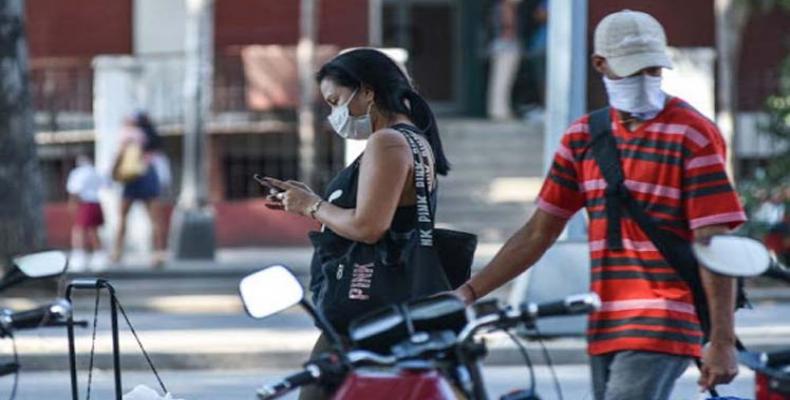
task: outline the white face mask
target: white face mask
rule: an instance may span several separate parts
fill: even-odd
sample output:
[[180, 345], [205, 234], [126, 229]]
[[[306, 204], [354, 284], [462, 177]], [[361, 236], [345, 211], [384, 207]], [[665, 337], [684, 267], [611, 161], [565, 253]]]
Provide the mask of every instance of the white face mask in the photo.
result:
[[352, 116], [349, 112], [348, 105], [359, 90], [355, 90], [349, 98], [344, 104], [333, 107], [328, 119], [331, 125], [338, 135], [346, 139], [357, 140], [363, 140], [368, 138], [372, 133], [372, 122], [370, 116], [371, 103], [366, 114], [361, 116]]
[[641, 120], [648, 120], [653, 118], [664, 109], [666, 99], [666, 95], [661, 89], [662, 78], [641, 74], [640, 75], [614, 80], [604, 76], [603, 80], [607, 91], [610, 106], [614, 108], [628, 113]]

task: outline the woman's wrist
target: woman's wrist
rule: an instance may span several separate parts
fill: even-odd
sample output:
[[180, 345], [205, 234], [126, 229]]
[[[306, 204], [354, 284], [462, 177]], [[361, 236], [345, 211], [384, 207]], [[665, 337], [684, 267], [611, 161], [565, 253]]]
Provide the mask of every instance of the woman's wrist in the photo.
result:
[[317, 219], [316, 215], [319, 210], [325, 201], [319, 197], [316, 201], [314, 201], [308, 209], [306, 215], [311, 217], [313, 219]]

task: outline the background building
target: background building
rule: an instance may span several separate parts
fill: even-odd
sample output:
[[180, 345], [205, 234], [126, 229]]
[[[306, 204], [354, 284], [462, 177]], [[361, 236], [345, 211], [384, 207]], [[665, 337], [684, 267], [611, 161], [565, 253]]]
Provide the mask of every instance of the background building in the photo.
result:
[[[185, 0], [73, 0], [66, 2], [27, 0], [27, 30], [31, 61], [31, 86], [36, 109], [37, 138], [48, 191], [47, 215], [50, 243], [59, 247], [68, 244], [68, 217], [65, 211], [65, 177], [79, 151], [92, 153], [94, 137], [94, 57], [101, 55], [129, 55], [141, 66], [141, 88], [135, 96], [138, 103], [150, 111], [164, 134], [174, 170], [174, 188], [178, 188], [181, 162], [181, 80], [186, 12]], [[298, 42], [299, 2], [275, 0], [216, 0], [214, 32], [215, 54], [213, 112], [210, 118], [209, 191], [217, 212], [218, 245], [223, 246], [306, 243], [303, 232], [311, 226], [303, 220], [269, 213], [261, 204], [259, 186], [248, 177], [255, 172], [287, 178], [298, 178], [298, 139], [295, 114], [296, 80], [278, 75], [290, 61], [287, 50]], [[320, 2], [319, 43], [324, 58], [340, 49], [371, 44], [408, 49], [408, 70], [440, 116], [446, 119], [477, 117], [484, 115], [492, 0], [336, 0]], [[778, 88], [778, 66], [788, 53], [786, 40], [781, 34], [790, 24], [790, 14], [779, 9], [753, 12], [746, 25], [738, 68], [738, 141], [732, 146], [743, 173], [748, 175], [769, 154], [774, 143], [758, 135], [764, 99]], [[598, 21], [607, 14], [627, 7], [651, 13], [665, 25], [670, 45], [685, 51], [715, 50], [714, 0], [645, 2], [621, 0], [589, 1], [588, 39]], [[343, 145], [323, 127], [317, 138], [319, 182], [324, 182], [343, 165]], [[588, 70], [588, 110], [604, 105], [606, 95], [595, 72]], [[523, 0], [520, 6], [527, 17], [539, 0]], [[715, 58], [700, 69], [715, 77]], [[517, 85], [517, 96], [533, 89]], [[453, 141], [471, 140], [458, 134], [447, 139]], [[251, 45], [279, 46], [249, 50]]]

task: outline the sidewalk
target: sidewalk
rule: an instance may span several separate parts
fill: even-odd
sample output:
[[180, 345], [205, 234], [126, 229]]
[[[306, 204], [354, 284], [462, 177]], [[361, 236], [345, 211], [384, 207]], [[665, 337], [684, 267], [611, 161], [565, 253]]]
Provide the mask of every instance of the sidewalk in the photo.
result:
[[[270, 328], [222, 329], [221, 327], [188, 331], [180, 330], [153, 330], [138, 332], [145, 347], [157, 368], [168, 369], [233, 369], [298, 368], [306, 359], [318, 335], [314, 328], [282, 329]], [[67, 368], [67, 341], [64, 335], [44, 338], [26, 335], [17, 338], [17, 345], [20, 356], [20, 362], [26, 370], [61, 370]], [[747, 348], [752, 351], [774, 351], [790, 349], [790, 325], [739, 327], [737, 331]], [[585, 339], [579, 337], [544, 340], [553, 364], [583, 364], [588, 362]], [[489, 355], [485, 358], [485, 365], [521, 365], [523, 360], [515, 345], [504, 334], [494, 333], [485, 337]], [[135, 370], [148, 368], [134, 338], [124, 326], [121, 333], [122, 362], [125, 369]], [[111, 335], [106, 331], [97, 335], [95, 364], [99, 369], [108, 369], [112, 367]], [[84, 368], [91, 347], [89, 330], [85, 330], [76, 340], [79, 368]], [[539, 344], [529, 340], [526, 345], [530, 357], [536, 365], [545, 365], [546, 361]]]
[[[277, 247], [273, 248], [250, 248], [218, 249], [215, 261], [170, 261], [159, 271], [149, 267], [146, 257], [133, 255], [125, 258], [130, 262], [99, 272], [66, 273], [61, 288], [72, 279], [94, 277], [108, 280], [117, 290], [127, 309], [161, 312], [189, 312], [194, 313], [209, 312], [235, 312], [242, 309], [238, 297], [238, 284], [243, 277], [269, 265], [280, 264], [289, 267], [306, 286], [309, 279], [309, 266], [312, 255], [312, 247]], [[0, 305], [14, 309], [23, 309], [33, 307], [58, 295], [53, 288], [30, 288], [26, 286], [6, 291], [0, 301]], [[747, 289], [751, 301], [790, 301], [790, 287], [751, 285]], [[501, 243], [481, 243], [477, 250], [473, 270], [479, 270], [491, 260], [501, 246]]]
[[[170, 369], [237, 368], [292, 368], [303, 364], [318, 333], [301, 310], [294, 308], [280, 316], [262, 321], [254, 321], [245, 316], [237, 289], [240, 278], [270, 264], [286, 264], [306, 283], [311, 255], [311, 248], [272, 248], [268, 249], [221, 249], [213, 262], [170, 263], [162, 270], [150, 270], [145, 263], [127, 265], [96, 274], [68, 274], [65, 279], [94, 276], [109, 280], [116, 289], [118, 297], [128, 312], [156, 366]], [[756, 306], [756, 313], [738, 313], [747, 317], [747, 325], [738, 325], [738, 332], [747, 347], [758, 352], [790, 348], [790, 323], [786, 318], [790, 296], [790, 289], [777, 287], [749, 288], [750, 297]], [[16, 337], [22, 364], [26, 370], [47, 370], [68, 368], [65, 330], [51, 329], [25, 332]], [[582, 337], [545, 341], [553, 362], [557, 364], [586, 363], [586, 344]], [[495, 335], [488, 338], [489, 354], [485, 362], [492, 365], [519, 365], [523, 362], [515, 346], [503, 335]], [[18, 310], [31, 308], [56, 296], [53, 290], [38, 292], [32, 299], [30, 288], [21, 288], [0, 300], [3, 306]], [[134, 369], [147, 368], [134, 340], [121, 320], [122, 357], [125, 368]], [[100, 368], [111, 368], [110, 333], [106, 325], [98, 331], [96, 361]], [[78, 318], [92, 320], [94, 299], [92, 290], [74, 294], [74, 303]], [[79, 328], [77, 346], [81, 364], [85, 362], [90, 348], [90, 329]], [[474, 267], [479, 268], [492, 258], [500, 244], [482, 244], [478, 251]], [[540, 346], [530, 342], [527, 346], [534, 363], [545, 363]], [[502, 299], [506, 298], [509, 287], [493, 294]], [[104, 310], [101, 318], [110, 319]], [[103, 308], [108, 303], [102, 298]]]

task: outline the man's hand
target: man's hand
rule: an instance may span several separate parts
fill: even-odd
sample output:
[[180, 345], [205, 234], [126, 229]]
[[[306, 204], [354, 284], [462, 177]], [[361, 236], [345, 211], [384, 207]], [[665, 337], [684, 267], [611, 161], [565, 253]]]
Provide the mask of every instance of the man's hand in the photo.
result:
[[703, 350], [701, 373], [698, 383], [702, 391], [713, 389], [716, 385], [730, 383], [738, 373], [737, 356], [736, 348], [732, 343], [726, 342], [710, 342]]

